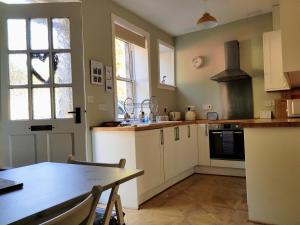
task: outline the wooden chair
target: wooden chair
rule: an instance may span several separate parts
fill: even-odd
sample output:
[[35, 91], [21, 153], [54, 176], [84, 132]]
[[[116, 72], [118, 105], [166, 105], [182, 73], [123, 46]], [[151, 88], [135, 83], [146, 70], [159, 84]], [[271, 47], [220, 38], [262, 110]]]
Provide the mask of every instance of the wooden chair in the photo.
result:
[[76, 225], [92, 225], [94, 221], [95, 215], [95, 210], [99, 201], [102, 191], [102, 187], [98, 186], [94, 186], [92, 190], [88, 196], [81, 202], [72, 208], [57, 216], [41, 224], [42, 225], [71, 225], [69, 224]]
[[[119, 185], [115, 185], [111, 190], [108, 202], [105, 211], [103, 219], [103, 225], [109, 225], [110, 220], [112, 213], [114, 205], [115, 206], [116, 214], [117, 215], [118, 223], [121, 225], [125, 224], [122, 206], [121, 199], [119, 195], [118, 194]], [[75, 160], [74, 156], [70, 155], [67, 162], [71, 164], [90, 165], [90, 166], [111, 167], [120, 168], [124, 168], [126, 163], [126, 159], [120, 159], [119, 163], [114, 163], [116, 164], [110, 163], [99, 163], [87, 162]]]

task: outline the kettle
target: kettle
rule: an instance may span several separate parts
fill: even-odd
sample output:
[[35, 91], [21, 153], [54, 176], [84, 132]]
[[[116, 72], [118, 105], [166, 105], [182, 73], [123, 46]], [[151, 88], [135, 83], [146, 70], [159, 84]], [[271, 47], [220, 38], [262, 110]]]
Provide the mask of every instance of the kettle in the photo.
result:
[[187, 121], [191, 121], [196, 120], [196, 113], [194, 109], [196, 107], [192, 106], [188, 106], [187, 109], [186, 113], [185, 114], [185, 120]]

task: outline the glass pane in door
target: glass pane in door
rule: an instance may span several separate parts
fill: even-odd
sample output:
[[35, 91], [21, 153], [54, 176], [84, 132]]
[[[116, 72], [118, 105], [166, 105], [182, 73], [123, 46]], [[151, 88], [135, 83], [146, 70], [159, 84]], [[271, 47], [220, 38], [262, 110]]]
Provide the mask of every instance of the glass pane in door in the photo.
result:
[[54, 80], [56, 84], [71, 84], [72, 82], [71, 62], [71, 54], [69, 53], [55, 53], [53, 56], [53, 64], [54, 76]]
[[70, 22], [68, 18], [56, 18], [52, 19], [52, 30], [53, 48], [56, 49], [70, 49]]
[[48, 49], [48, 22], [46, 18], [39, 18], [35, 19], [31, 19], [30, 22], [30, 37], [31, 49], [36, 50], [41, 50]]
[[50, 88], [33, 88], [33, 119], [50, 119], [51, 117], [51, 103]]
[[8, 49], [11, 50], [25, 50], [27, 49], [26, 38], [26, 20], [24, 19], [9, 19], [7, 20], [8, 38]]
[[28, 89], [10, 89], [10, 119], [13, 120], [28, 120], [29, 118], [29, 113], [28, 94]]
[[34, 53], [32, 54], [31, 55], [31, 64], [32, 82], [34, 84], [46, 84], [50, 83], [50, 79], [49, 62], [49, 54], [43, 53]]
[[72, 88], [70, 87], [58, 87], [60, 88], [55, 88], [55, 117], [58, 119], [72, 118], [73, 116], [73, 115], [68, 113], [68, 112], [73, 111], [73, 101]]
[[25, 54], [9, 54], [9, 75], [10, 85], [26, 85], [28, 84], [28, 80], [27, 61], [27, 55]]

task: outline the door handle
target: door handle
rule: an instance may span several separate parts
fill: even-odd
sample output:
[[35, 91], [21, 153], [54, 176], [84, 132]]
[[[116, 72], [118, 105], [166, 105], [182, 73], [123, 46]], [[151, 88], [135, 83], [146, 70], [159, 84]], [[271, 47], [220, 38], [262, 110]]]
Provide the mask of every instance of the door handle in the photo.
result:
[[81, 108], [79, 107], [75, 107], [74, 111], [67, 112], [70, 114], [75, 114], [75, 123], [80, 124], [81, 122]]

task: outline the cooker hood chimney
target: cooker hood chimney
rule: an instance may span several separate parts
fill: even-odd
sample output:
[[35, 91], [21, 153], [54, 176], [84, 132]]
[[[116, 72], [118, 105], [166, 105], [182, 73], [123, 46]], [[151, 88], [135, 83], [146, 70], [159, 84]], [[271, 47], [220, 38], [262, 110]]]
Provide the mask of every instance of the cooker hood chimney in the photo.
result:
[[247, 73], [240, 69], [240, 60], [239, 43], [237, 40], [235, 40], [227, 42], [224, 44], [225, 54], [225, 70], [222, 72], [210, 78], [213, 80], [219, 82], [225, 82], [229, 81], [245, 79], [249, 79], [251, 78]]

